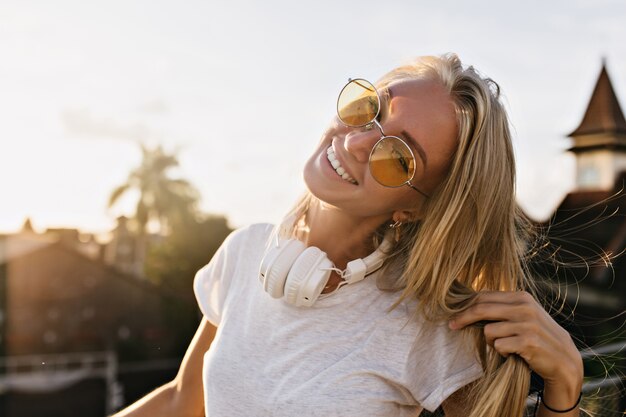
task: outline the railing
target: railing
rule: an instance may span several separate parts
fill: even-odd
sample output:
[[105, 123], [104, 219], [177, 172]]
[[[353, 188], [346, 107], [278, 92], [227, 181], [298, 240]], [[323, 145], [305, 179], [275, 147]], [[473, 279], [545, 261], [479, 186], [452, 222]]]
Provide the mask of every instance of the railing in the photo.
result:
[[[583, 386], [583, 399], [581, 402], [581, 416], [606, 417], [622, 416], [626, 415], [626, 375], [624, 375], [624, 369], [626, 358], [626, 342], [619, 342], [587, 349], [581, 351], [581, 355], [585, 361], [592, 361], [597, 358], [607, 366], [605, 377], [586, 380]], [[613, 365], [617, 365], [615, 369], [610, 369]], [[619, 362], [621, 359], [621, 367]]]
[[[120, 385], [117, 380], [119, 372], [138, 372], [147, 370], [176, 368], [181, 363], [179, 359], [152, 361], [147, 363], [125, 364], [120, 369], [115, 352], [88, 352], [54, 355], [35, 355], [0, 358], [0, 394], [14, 387], [31, 391], [53, 391], [65, 385], [70, 385], [80, 379], [98, 377], [106, 381], [106, 414], [110, 415], [123, 405]], [[581, 403], [582, 416], [605, 417], [626, 416], [626, 376], [621, 374], [586, 380], [583, 386], [583, 399]], [[626, 360], [626, 343], [614, 343], [608, 345], [582, 350], [580, 355], [586, 360], [599, 358], [612, 363], [617, 359]], [[419, 417], [443, 417], [444, 413], [439, 409], [435, 413], [423, 412]], [[529, 411], [535, 407], [536, 396], [532, 395], [528, 400]], [[618, 372], [624, 372], [622, 367]]]
[[32, 355], [16, 356], [0, 358], [0, 394], [13, 389], [31, 392], [49, 392], [62, 389], [86, 378], [104, 378], [106, 385], [106, 411], [107, 415], [111, 414], [122, 405], [121, 388], [117, 382], [118, 366], [117, 358], [115, 352], [84, 352], [77, 353], [42, 355]]
[[[611, 417], [626, 416], [626, 376], [623, 369], [617, 369], [618, 375], [608, 375], [605, 377], [586, 380], [583, 385], [583, 398], [581, 402], [581, 416], [604, 417]], [[582, 358], [587, 361], [599, 358], [605, 361], [612, 362], [616, 359], [626, 360], [626, 342], [619, 342], [580, 351]], [[531, 417], [536, 404], [537, 398], [536, 394], [532, 394], [527, 400], [527, 415]], [[425, 411], [419, 417], [445, 417], [444, 411], [440, 408], [433, 413]]]

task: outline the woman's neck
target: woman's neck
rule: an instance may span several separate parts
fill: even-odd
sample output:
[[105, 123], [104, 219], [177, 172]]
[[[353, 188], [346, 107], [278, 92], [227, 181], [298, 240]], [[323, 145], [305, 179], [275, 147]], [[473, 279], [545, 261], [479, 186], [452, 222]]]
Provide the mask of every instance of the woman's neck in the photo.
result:
[[371, 237], [381, 224], [389, 220], [386, 216], [366, 217], [357, 217], [347, 213], [335, 207], [329, 206], [322, 202], [314, 201], [309, 209], [307, 216], [308, 234], [304, 237], [304, 241], [307, 246], [315, 246], [327, 253], [329, 259], [340, 269], [344, 269], [349, 261], [367, 256], [374, 251]]

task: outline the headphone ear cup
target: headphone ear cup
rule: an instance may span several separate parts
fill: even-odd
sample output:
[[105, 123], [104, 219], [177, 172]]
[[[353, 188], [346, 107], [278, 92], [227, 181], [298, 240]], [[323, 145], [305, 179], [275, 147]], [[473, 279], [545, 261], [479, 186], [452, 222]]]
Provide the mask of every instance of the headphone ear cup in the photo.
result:
[[270, 294], [274, 298], [279, 298], [283, 296], [285, 284], [290, 269], [300, 254], [305, 250], [306, 246], [300, 240], [291, 239], [283, 241], [277, 246], [272, 246], [261, 262], [260, 278], [263, 283], [264, 290]]
[[318, 298], [329, 279], [333, 265], [331, 261], [327, 258], [326, 253], [315, 247], [307, 247], [300, 255], [293, 264], [285, 282], [284, 290], [285, 296], [285, 301], [296, 306], [311, 306]]

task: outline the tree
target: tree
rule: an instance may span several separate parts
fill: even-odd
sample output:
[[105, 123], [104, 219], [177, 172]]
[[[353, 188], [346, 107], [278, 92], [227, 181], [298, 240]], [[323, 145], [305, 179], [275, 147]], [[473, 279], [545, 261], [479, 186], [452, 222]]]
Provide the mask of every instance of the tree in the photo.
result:
[[134, 217], [139, 236], [147, 235], [147, 227], [150, 222], [155, 222], [161, 234], [166, 234], [173, 224], [183, 222], [197, 215], [197, 204], [199, 197], [197, 190], [186, 180], [178, 178], [172, 178], [168, 175], [172, 169], [178, 167], [179, 163], [176, 155], [166, 153], [160, 145], [152, 150], [141, 144], [142, 161], [139, 167], [131, 172], [126, 182], [115, 189], [111, 194], [109, 200], [109, 208], [113, 207], [122, 196], [133, 190], [139, 191], [139, 196]]
[[170, 302], [166, 303], [163, 313], [166, 320], [177, 335], [176, 340], [178, 353], [182, 356], [197, 327], [199, 319], [197, 305], [193, 291], [193, 280], [196, 272], [209, 261], [231, 230], [225, 217], [213, 215], [205, 215], [177, 225], [163, 241], [151, 246], [148, 251], [145, 264], [145, 271], [150, 280], [158, 285], [169, 293], [176, 295]]
[[177, 225], [167, 237], [151, 246], [146, 257], [146, 273], [154, 283], [169, 291], [177, 294], [182, 298], [187, 298], [189, 302], [194, 300], [192, 281], [196, 272], [209, 261], [226, 237], [232, 230], [228, 225], [227, 218], [217, 215], [202, 215], [197, 219], [191, 220]]
[[[182, 357], [197, 327], [199, 318], [197, 306], [193, 292], [193, 279], [197, 270], [209, 261], [226, 236], [231, 232], [226, 218], [222, 216], [202, 214], [197, 208], [199, 196], [196, 190], [187, 180], [169, 176], [171, 169], [179, 165], [176, 155], [165, 153], [161, 146], [151, 150], [142, 145], [143, 158], [139, 167], [131, 172], [126, 182], [115, 189], [110, 196], [109, 207], [115, 205], [123, 195], [132, 190], [139, 191], [139, 196], [134, 220], [137, 226], [135, 267], [136, 272], [161, 287], [169, 298], [164, 304], [162, 313], [164, 318], [176, 335], [175, 339], [176, 349]], [[153, 241], [149, 246], [145, 244], [150, 222], [157, 223], [161, 237]]]

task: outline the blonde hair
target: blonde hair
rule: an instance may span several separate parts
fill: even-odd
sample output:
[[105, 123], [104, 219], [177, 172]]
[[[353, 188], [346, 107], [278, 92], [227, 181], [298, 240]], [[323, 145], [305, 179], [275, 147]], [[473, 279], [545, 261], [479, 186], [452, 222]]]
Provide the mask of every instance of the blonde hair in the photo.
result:
[[[423, 219], [403, 229], [400, 240], [386, 266], [398, 270], [399, 274], [380, 274], [395, 277], [393, 281], [378, 281], [379, 289], [402, 289], [397, 305], [404, 299], [420, 299], [419, 312], [432, 321], [448, 319], [472, 305], [476, 292], [483, 290], [534, 291], [525, 263], [526, 246], [533, 229], [517, 207], [515, 199], [515, 164], [508, 118], [500, 99], [500, 88], [493, 80], [483, 77], [471, 66], [464, 68], [456, 54], [449, 53], [441, 56], [425, 56], [389, 72], [377, 83], [381, 88], [399, 80], [428, 78], [439, 81], [448, 92], [454, 104], [458, 128], [458, 147], [452, 158], [447, 175], [425, 204]], [[487, 345], [481, 329], [471, 327], [463, 331], [473, 342], [485, 372], [470, 392], [467, 405], [470, 417], [520, 416], [524, 413], [531, 372], [525, 362], [514, 354], [505, 359]], [[286, 229], [291, 233], [306, 223], [306, 214], [315, 197], [307, 193], [299, 201], [286, 218]]]

